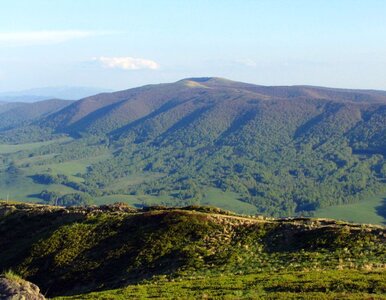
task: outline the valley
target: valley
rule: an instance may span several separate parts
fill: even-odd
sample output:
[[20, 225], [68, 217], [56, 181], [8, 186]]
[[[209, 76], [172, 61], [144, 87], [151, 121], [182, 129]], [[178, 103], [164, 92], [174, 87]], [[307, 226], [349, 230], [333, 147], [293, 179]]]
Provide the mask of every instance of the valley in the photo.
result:
[[[27, 122], [15, 123], [12, 128], [0, 130], [0, 177], [1, 197], [32, 202], [66, 204], [70, 197], [80, 199], [78, 204], [96, 204], [111, 203], [117, 199], [135, 206], [160, 205], [180, 206], [196, 204], [217, 206], [243, 214], [263, 214], [269, 216], [327, 216], [356, 221], [381, 224], [385, 221], [377, 201], [365, 200], [386, 194], [385, 126], [386, 118], [386, 95], [374, 91], [346, 90], [301, 86], [285, 87], [265, 87], [216, 78], [191, 78], [168, 84], [151, 85], [113, 93], [105, 93], [69, 103], [63, 108], [44, 115], [33, 115]], [[362, 217], [350, 219], [350, 214], [333, 214], [347, 208], [347, 212], [361, 211]], [[46, 107], [46, 101], [34, 103]]]
[[241, 300], [245, 299], [290, 300], [386, 300], [386, 39], [386, 1], [309, 1], [303, 0], [253, 1], [55, 0], [2, 1], [0, 13], [0, 300], [104, 300], [125, 299]]

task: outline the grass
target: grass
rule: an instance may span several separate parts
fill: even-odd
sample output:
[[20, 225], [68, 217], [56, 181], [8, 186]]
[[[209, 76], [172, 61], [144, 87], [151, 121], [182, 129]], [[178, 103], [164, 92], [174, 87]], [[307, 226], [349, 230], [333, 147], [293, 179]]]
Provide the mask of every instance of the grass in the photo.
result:
[[12, 199], [20, 201], [31, 202], [41, 202], [42, 200], [35, 196], [43, 190], [54, 191], [62, 193], [73, 193], [76, 191], [69, 187], [60, 184], [56, 184], [46, 185], [34, 183], [32, 179], [24, 176], [20, 176], [15, 178], [12, 182], [8, 184], [4, 182], [0, 182], [0, 199]]
[[153, 205], [163, 205], [167, 204], [169, 205], [173, 205], [173, 201], [169, 196], [165, 196], [137, 195], [128, 195], [119, 194], [115, 195], [111, 195], [94, 198], [94, 202], [98, 205], [105, 204], [112, 204], [116, 202], [123, 202], [128, 204], [132, 206], [139, 207]]
[[115, 180], [116, 181], [106, 188], [108, 190], [117, 190], [126, 188], [133, 185], [140, 184], [145, 182], [149, 182], [153, 180], [158, 179], [166, 175], [167, 174], [151, 172], [153, 173], [148, 172], [146, 173], [140, 173], [132, 175], [127, 176], [123, 178]]
[[126, 288], [86, 294], [68, 297], [59, 297], [54, 299], [146, 299], [154, 298], [161, 299], [386, 299], [386, 282], [383, 272], [340, 271], [333, 270], [320, 272], [313, 271], [309, 272], [287, 272], [250, 274], [246, 275], [210, 276], [187, 279], [179, 278], [127, 286]]
[[6, 198], [29, 202], [39, 202], [42, 200], [35, 196], [33, 196], [38, 194], [43, 190], [53, 191], [64, 194], [75, 193], [76, 190], [61, 184], [53, 184], [47, 185], [35, 183], [29, 176], [41, 173], [45, 173], [50, 168], [50, 173], [57, 174], [65, 174], [71, 181], [78, 182], [82, 182], [84, 179], [74, 175], [78, 173], [84, 173], [89, 165], [95, 162], [105, 159], [109, 155], [101, 155], [85, 159], [64, 162], [62, 163], [42, 165], [32, 165], [28, 168], [23, 168], [22, 173], [13, 179], [11, 183], [0, 179], [0, 199], [6, 199]]
[[[223, 209], [242, 214], [252, 215], [257, 213], [256, 207], [248, 203], [243, 202], [238, 199], [239, 195], [232, 192], [224, 192], [215, 188], [209, 188], [204, 191], [204, 196], [199, 205], [206, 205], [220, 207]], [[95, 204], [99, 205], [104, 204], [111, 204], [115, 202], [123, 202], [133, 206], [139, 207], [153, 205], [165, 205], [174, 206], [178, 204], [176, 200], [166, 195], [162, 196], [142, 195], [128, 195], [118, 194], [116, 195], [111, 195], [100, 197], [94, 199]], [[127, 180], [135, 181], [152, 180], [148, 177], [145, 179], [141, 176], [137, 179], [133, 177]]]
[[14, 153], [18, 151], [25, 150], [30, 150], [34, 149], [54, 143], [61, 143], [66, 142], [72, 140], [72, 138], [66, 137], [65, 137], [57, 139], [43, 142], [30, 143], [20, 144], [0, 144], [0, 154], [3, 154]]
[[78, 173], [85, 173], [88, 166], [89, 166], [94, 163], [107, 159], [112, 155], [108, 154], [102, 154], [104, 155], [99, 155], [94, 157], [77, 160], [68, 161], [60, 163], [52, 164], [48, 164], [43, 167], [46, 168], [51, 168], [53, 172], [62, 174], [67, 175], [74, 175]]
[[48, 164], [41, 166], [32, 166], [27, 170], [30, 175], [47, 172], [48, 169], [50, 169], [50, 173], [55, 174], [63, 174], [67, 176], [71, 181], [78, 182], [83, 182], [84, 179], [76, 175], [80, 173], [81, 174], [85, 173], [88, 166], [94, 163], [101, 161], [110, 157], [110, 154], [106, 154], [88, 158], [82, 159], [63, 162], [61, 163]]
[[51, 159], [57, 154], [53, 153], [50, 153], [52, 154], [39, 155], [31, 157], [27, 157], [19, 159], [18, 160], [17, 162], [19, 166], [25, 164], [29, 164], [31, 165], [36, 164], [40, 162], [43, 162], [43, 164], [46, 160]]
[[23, 282], [24, 280], [21, 276], [14, 272], [14, 271], [10, 269], [5, 271], [2, 274], [5, 278], [11, 281], [18, 282]]
[[203, 205], [211, 205], [219, 207], [223, 209], [233, 211], [237, 213], [244, 214], [256, 214], [258, 209], [253, 205], [239, 200], [239, 195], [233, 192], [224, 192], [218, 189], [214, 188], [209, 188], [204, 191], [204, 196], [200, 204]]
[[382, 206], [383, 202], [386, 197], [386, 193], [385, 195], [374, 196], [367, 199], [358, 203], [351, 204], [345, 205], [333, 206], [317, 210], [315, 213], [315, 217], [336, 219], [359, 223], [367, 223], [383, 225], [386, 224], [386, 220], [384, 216], [377, 214], [377, 207]]

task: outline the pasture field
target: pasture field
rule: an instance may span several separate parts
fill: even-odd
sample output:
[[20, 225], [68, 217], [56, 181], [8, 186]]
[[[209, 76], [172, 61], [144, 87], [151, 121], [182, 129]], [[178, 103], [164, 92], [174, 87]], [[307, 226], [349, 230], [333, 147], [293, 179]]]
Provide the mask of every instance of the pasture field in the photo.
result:
[[[218, 189], [213, 188], [209, 188], [203, 191], [203, 198], [201, 201], [190, 204], [196, 204], [220, 207], [226, 210], [229, 210], [241, 214], [252, 215], [257, 213], [256, 209], [253, 205], [240, 201], [238, 194], [231, 192], [224, 192]], [[135, 207], [139, 207], [153, 205], [169, 205], [174, 206], [179, 205], [178, 201], [167, 195], [158, 196], [144, 195], [127, 195], [117, 194], [94, 198], [94, 202], [98, 205], [103, 204], [111, 204], [115, 202], [123, 202]], [[134, 176], [131, 180], [135, 180]], [[190, 203], [185, 203], [185, 206]], [[141, 176], [138, 181], [142, 178]]]
[[167, 174], [151, 172], [147, 172], [145, 173], [139, 173], [131, 175], [126, 176], [126, 177], [115, 180], [107, 189], [110, 190], [115, 190], [124, 189], [130, 186], [143, 183], [145, 182], [149, 182], [153, 180], [161, 178]]
[[236, 193], [232, 192], [224, 192], [219, 189], [213, 188], [209, 188], [204, 191], [204, 196], [200, 203], [202, 205], [209, 205], [224, 208], [222, 209], [233, 211], [237, 213], [242, 214], [252, 215], [257, 213], [256, 207], [251, 204], [244, 202], [239, 200], [240, 196]]
[[385, 213], [386, 209], [386, 194], [382, 194], [384, 195], [373, 196], [358, 203], [344, 205], [334, 206], [329, 207], [317, 210], [315, 213], [315, 217], [336, 219], [359, 223], [364, 223], [384, 225], [386, 224], [386, 217]]
[[34, 182], [31, 178], [25, 177], [19, 177], [11, 183], [7, 184], [3, 182], [0, 183], [0, 199], [6, 199], [8, 198], [14, 200], [26, 202], [41, 202], [42, 200], [38, 198], [38, 194], [43, 190], [54, 191], [60, 193], [67, 194], [76, 192], [75, 190], [69, 187], [59, 184], [52, 184], [48, 185], [38, 184]]
[[25, 150], [30, 150], [34, 149], [51, 144], [56, 143], [61, 143], [68, 142], [72, 140], [72, 138], [68, 137], [65, 137], [57, 139], [41, 142], [30, 143], [20, 144], [0, 144], [0, 154], [3, 154], [14, 153], [18, 151]]

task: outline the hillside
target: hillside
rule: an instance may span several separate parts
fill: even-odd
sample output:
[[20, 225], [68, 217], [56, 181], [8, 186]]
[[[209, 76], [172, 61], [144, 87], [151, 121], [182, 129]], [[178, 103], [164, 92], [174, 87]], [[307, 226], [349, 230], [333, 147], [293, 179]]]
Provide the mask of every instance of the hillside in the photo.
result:
[[[207, 284], [218, 288], [221, 283], [226, 287], [228, 280], [240, 283], [240, 293], [244, 290], [241, 286], [252, 280], [264, 280], [265, 276], [278, 279], [276, 287], [274, 281], [268, 281], [261, 293], [280, 293], [289, 295], [296, 293], [301, 280], [293, 277], [301, 274], [307, 278], [315, 278], [313, 285], [298, 292], [315, 296], [329, 288], [332, 296], [342, 293], [354, 296], [380, 297], [385, 292], [386, 230], [379, 226], [349, 224], [326, 219], [277, 219], [240, 216], [214, 208], [204, 207], [134, 209], [122, 204], [85, 208], [70, 208], [2, 202], [0, 208], [0, 270], [10, 269], [36, 284], [49, 296], [71, 295], [100, 290], [106, 290], [139, 284], [157, 284], [161, 290], [167, 282], [184, 282], [192, 287], [204, 277], [210, 280], [203, 283], [201, 293], [213, 293]], [[331, 275], [336, 281], [314, 277], [321, 272]], [[290, 285], [280, 285], [285, 278], [289, 279]], [[232, 293], [236, 292], [238, 288], [234, 284]], [[217, 283], [210, 281], [217, 276]]]
[[[271, 100], [278, 106], [273, 109], [278, 110], [287, 109], [281, 100], [291, 100], [290, 104], [299, 100], [302, 105], [315, 106], [320, 106], [322, 102], [331, 102], [357, 104], [386, 104], [386, 93], [374, 91], [361, 91], [300, 86], [284, 87], [270, 87], [253, 85], [219, 78], [191, 78], [168, 84], [153, 85], [112, 93], [101, 94], [83, 99], [45, 120], [49, 125], [59, 131], [98, 133], [126, 132], [134, 126], [138, 127], [143, 126], [151, 122], [159, 122], [160, 135], [180, 122], [186, 123], [189, 117], [199, 118], [211, 113], [217, 116], [220, 123], [225, 123], [223, 131], [229, 130], [229, 124], [243, 118], [246, 111], [257, 111], [262, 103]], [[167, 116], [172, 118], [165, 124]], [[313, 99], [316, 103], [310, 103]], [[285, 107], [280, 107], [281, 103]]]
[[30, 103], [7, 103], [0, 106], [0, 130], [5, 130], [10, 129], [27, 124], [32, 121], [58, 111], [71, 104], [73, 101], [64, 100], [56, 99], [52, 99]]
[[[160, 203], [168, 205], [213, 204], [242, 213], [260, 213], [271, 216], [309, 216], [328, 207], [360, 203], [377, 196], [380, 200], [370, 207], [366, 219], [370, 224], [375, 214], [379, 223], [386, 222], [383, 197], [386, 193], [386, 92], [367, 90], [351, 90], [304, 86], [260, 86], [218, 78], [190, 78], [171, 83], [145, 86], [118, 92], [101, 94], [76, 101], [60, 110], [33, 120], [24, 126], [0, 132], [0, 139], [7, 144], [20, 144], [20, 152], [3, 152], [3, 163], [0, 167], [0, 187], [16, 199], [49, 202], [69, 194], [96, 200], [98, 204], [118, 198], [137, 206]], [[27, 151], [23, 145], [32, 141], [51, 142]], [[66, 134], [73, 139], [65, 143], [55, 141]], [[23, 185], [29, 190], [20, 197], [17, 185]], [[14, 149], [13, 145], [4, 145], [6, 149]], [[61, 200], [62, 204], [74, 202]]]

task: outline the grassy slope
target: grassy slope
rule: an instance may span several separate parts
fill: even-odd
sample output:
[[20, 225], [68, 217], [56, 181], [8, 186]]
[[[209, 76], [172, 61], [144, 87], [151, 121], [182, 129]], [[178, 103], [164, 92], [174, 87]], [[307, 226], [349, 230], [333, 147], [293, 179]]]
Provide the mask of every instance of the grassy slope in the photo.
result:
[[241, 299], [314, 299], [386, 299], [386, 295], [381, 295], [384, 290], [385, 282], [382, 272], [335, 271], [327, 271], [264, 273], [256, 274], [240, 275], [211, 276], [200, 278], [173, 280], [161, 280], [155, 283], [145, 283], [137, 285], [130, 285], [126, 288], [67, 297], [59, 297], [54, 299], [147, 299], [151, 298], [164, 299]]
[[210, 205], [223, 208], [224, 209], [233, 211], [238, 213], [245, 214], [257, 214], [257, 208], [251, 204], [239, 200], [241, 197], [237, 194], [232, 192], [224, 192], [219, 189], [212, 188], [208, 188], [208, 189], [204, 191], [204, 196], [202, 201], [201, 199], [201, 205]]
[[[22, 174], [13, 179], [12, 182], [0, 181], [0, 199], [6, 199], [7, 195], [11, 199], [29, 202], [38, 202], [42, 200], [35, 196], [43, 190], [53, 191], [65, 194], [66, 193], [73, 193], [77, 191], [72, 188], [59, 184], [52, 184], [48, 185], [35, 183], [30, 176], [36, 174], [43, 173], [64, 174], [71, 180], [75, 182], [82, 182], [83, 178], [76, 176], [77, 173], [84, 173], [89, 165], [109, 157], [109, 154], [106, 154], [93, 157], [82, 159], [66, 161], [61, 163], [55, 163], [40, 165], [34, 165], [34, 163], [42, 159], [52, 157], [52, 155], [39, 156], [21, 160], [16, 163], [20, 164], [25, 163], [29, 163], [32, 165], [27, 168], [22, 168]], [[28, 144], [22, 144], [20, 145], [7, 145], [8, 147], [6, 151], [16, 151], [25, 150]], [[40, 145], [48, 143], [36, 143]], [[40, 147], [37, 144], [36, 147]]]
[[[385, 275], [386, 248], [385, 229], [381, 227], [352, 225], [326, 220], [297, 219], [293, 220], [282, 220], [242, 217], [212, 208], [198, 207], [182, 209], [159, 209], [147, 211], [136, 211], [124, 206], [117, 206], [94, 209], [75, 208], [69, 209], [21, 204], [3, 204], [0, 208], [0, 270], [12, 269], [27, 279], [37, 284], [51, 296], [59, 296], [81, 294], [98, 290], [107, 290], [129, 286], [126, 290], [106, 292], [101, 298], [108, 299], [121, 292], [128, 297], [148, 297], [144, 290], [166, 296], [173, 294], [192, 297], [205, 293], [215, 297], [222, 288], [230, 295], [247, 292], [266, 293], [294, 293], [308, 287], [310, 295], [327, 289], [337, 293], [346, 292], [358, 298], [366, 293], [378, 295], [386, 292]], [[329, 277], [338, 278], [332, 282]], [[267, 284], [259, 283], [269, 279]], [[254, 288], [262, 285], [261, 289]]]
[[87, 167], [96, 162], [101, 161], [110, 157], [110, 153], [82, 159], [74, 160], [67, 161], [59, 163], [46, 164], [41, 166], [34, 166], [27, 169], [28, 173], [32, 175], [32, 174], [41, 173], [47, 172], [47, 169], [51, 169], [50, 173], [59, 174], [63, 174], [69, 177], [70, 180], [77, 182], [82, 182], [83, 178], [76, 176], [78, 173], [82, 174], [86, 172]]
[[376, 209], [382, 206], [386, 197], [386, 195], [380, 195], [371, 197], [358, 203], [338, 206], [333, 206], [317, 210], [315, 214], [316, 217], [324, 218], [330, 218], [360, 223], [382, 224], [386, 224], [386, 216], [379, 215]]
[[54, 184], [48, 185], [38, 184], [34, 183], [31, 178], [24, 177], [20, 177], [16, 179], [16, 180], [9, 184], [0, 184], [0, 199], [7, 199], [5, 198], [14, 199], [19, 201], [32, 202], [41, 202], [42, 200], [36, 196], [43, 190], [55, 191], [62, 193], [72, 193], [76, 191], [69, 187], [59, 184]]

